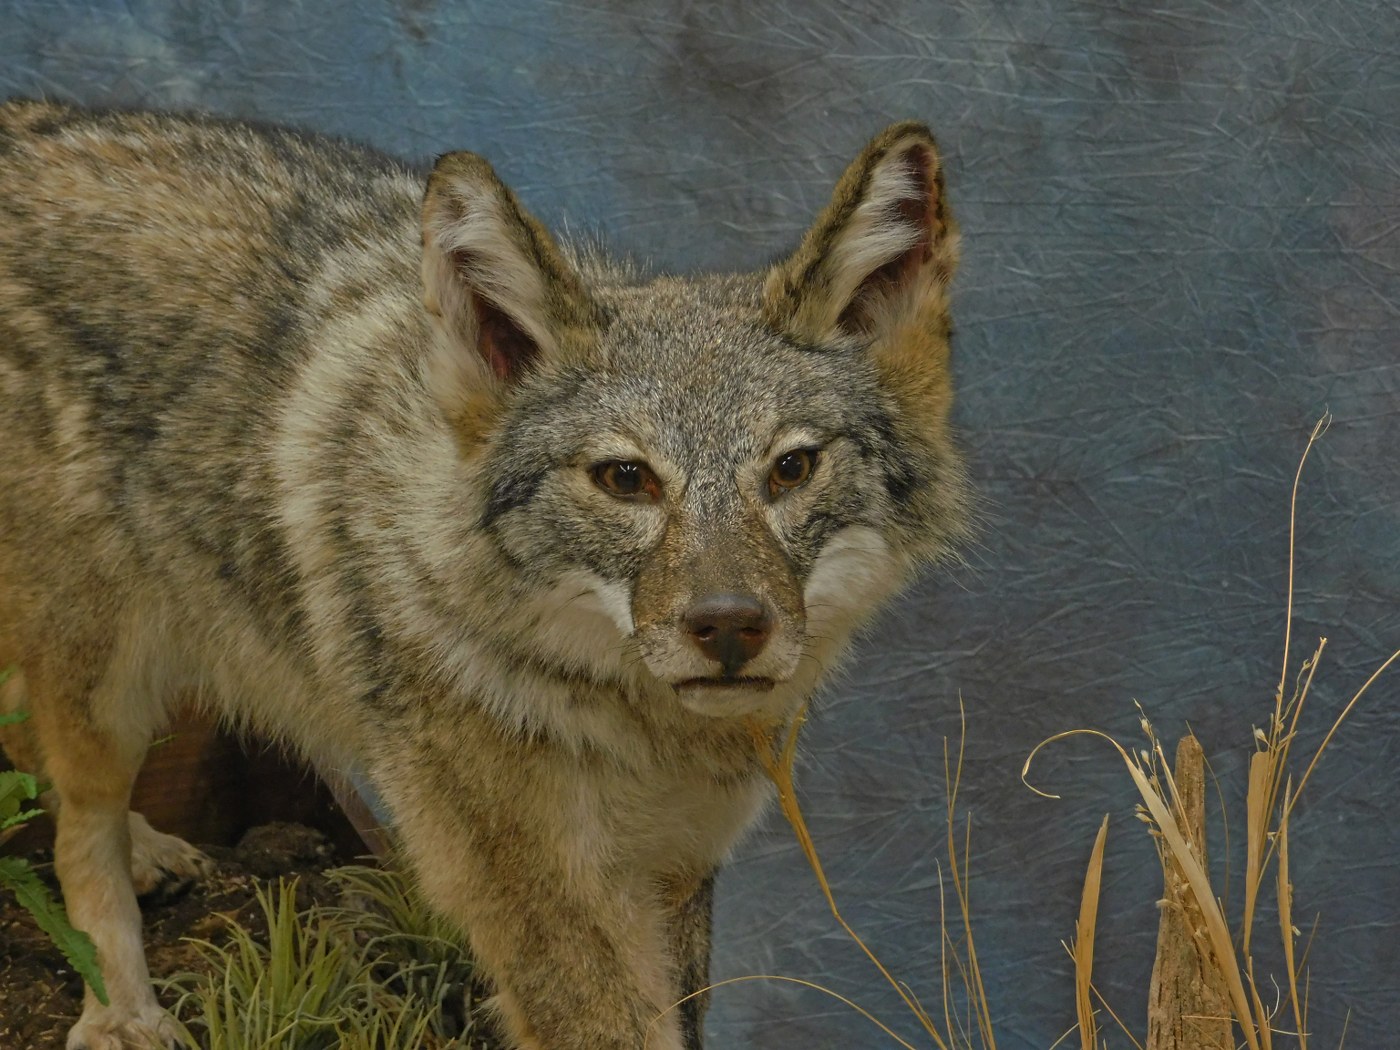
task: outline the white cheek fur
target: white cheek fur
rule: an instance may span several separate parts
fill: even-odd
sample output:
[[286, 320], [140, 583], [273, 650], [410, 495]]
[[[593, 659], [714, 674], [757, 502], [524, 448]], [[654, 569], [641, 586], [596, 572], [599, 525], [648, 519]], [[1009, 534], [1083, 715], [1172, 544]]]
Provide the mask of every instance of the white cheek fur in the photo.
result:
[[592, 587], [592, 593], [603, 610], [613, 621], [624, 635], [630, 636], [635, 632], [635, 626], [631, 610], [631, 598], [626, 587], [619, 583], [609, 581], [590, 573]]
[[825, 620], [864, 616], [899, 586], [903, 576], [897, 559], [880, 533], [869, 526], [849, 526], [835, 535], [819, 555], [804, 587], [804, 601], [807, 607], [809, 620]]
[[608, 630], [601, 620], [605, 619], [626, 637], [635, 631], [631, 610], [630, 594], [624, 585], [609, 581], [592, 571], [580, 568], [567, 571], [541, 600], [542, 611], [546, 611], [546, 622], [558, 628], [592, 632]]

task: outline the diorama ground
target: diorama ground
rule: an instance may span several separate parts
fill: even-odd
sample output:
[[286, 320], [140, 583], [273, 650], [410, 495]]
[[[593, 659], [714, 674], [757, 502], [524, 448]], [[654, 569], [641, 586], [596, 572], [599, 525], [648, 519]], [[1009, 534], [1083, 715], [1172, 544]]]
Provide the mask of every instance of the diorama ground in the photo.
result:
[[[282, 877], [296, 878], [298, 905], [333, 904], [336, 892], [323, 872], [357, 859], [341, 853], [324, 834], [298, 824], [276, 823], [251, 828], [234, 847], [203, 846], [217, 866], [209, 878], [142, 901], [147, 957], [154, 977], [162, 978], [205, 966], [202, 956], [189, 942], [190, 938], [218, 942], [233, 922], [266, 936], [266, 922], [255, 893]], [[0, 894], [0, 1046], [12, 1050], [63, 1050], [67, 1030], [81, 1011], [83, 984], [57, 949], [12, 896]], [[36, 868], [52, 883], [52, 852], [43, 847], [27, 855]]]

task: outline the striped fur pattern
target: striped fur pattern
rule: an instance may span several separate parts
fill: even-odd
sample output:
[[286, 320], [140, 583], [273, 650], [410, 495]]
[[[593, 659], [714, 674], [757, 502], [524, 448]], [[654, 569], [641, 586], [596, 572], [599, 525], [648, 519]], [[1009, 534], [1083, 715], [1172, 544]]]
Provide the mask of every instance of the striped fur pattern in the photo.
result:
[[224, 719], [293, 746], [326, 770], [360, 769], [383, 797], [423, 890], [464, 932], [496, 990], [494, 1004], [509, 1045], [536, 1050], [685, 1050], [700, 1047], [704, 999], [664, 1012], [706, 980], [712, 876], [767, 797], [745, 719], [782, 725], [814, 691], [857, 629], [918, 570], [949, 552], [965, 529], [966, 485], [950, 431], [947, 289], [957, 251], [935, 145], [924, 127], [901, 123], [876, 137], [839, 181], [833, 199], [791, 258], [753, 274], [644, 276], [556, 242], [478, 156], [448, 153], [426, 177], [364, 148], [293, 132], [197, 116], [85, 111], [19, 100], [0, 108], [0, 665], [20, 667], [0, 698], [34, 717], [5, 738], [12, 757], [52, 782], [58, 822], [56, 865], [73, 919], [95, 939], [111, 1002], [87, 1001], [69, 1050], [126, 1050], [170, 1037], [149, 987], [136, 894], [166, 875], [198, 875], [203, 856], [127, 811], [131, 781], [177, 697], [193, 696]]

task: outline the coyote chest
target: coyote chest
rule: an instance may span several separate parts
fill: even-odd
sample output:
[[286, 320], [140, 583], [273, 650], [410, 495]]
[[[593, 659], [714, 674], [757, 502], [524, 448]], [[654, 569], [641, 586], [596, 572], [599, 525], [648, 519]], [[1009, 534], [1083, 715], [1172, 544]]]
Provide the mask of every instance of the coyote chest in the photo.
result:
[[705, 995], [665, 1010], [706, 983], [713, 874], [763, 801], [748, 723], [782, 725], [811, 697], [857, 627], [964, 532], [965, 483], [950, 431], [947, 289], [957, 251], [935, 144], [920, 124], [897, 124], [874, 138], [840, 179], [831, 201], [788, 259], [755, 273], [653, 277], [556, 241], [478, 156], [449, 152], [423, 175], [359, 146], [207, 117], [87, 112], [39, 102], [0, 105], [0, 666], [19, 666], [0, 699], [34, 716], [4, 739], [12, 758], [51, 781], [58, 822], [56, 865], [74, 922], [94, 939], [111, 1001], [88, 999], [69, 1046], [113, 1050], [168, 1039], [170, 1027], [149, 989], [134, 888], [203, 869], [203, 856], [126, 812], [132, 778], [182, 690], [331, 767], [356, 767], [384, 801], [403, 851], [431, 902], [460, 925], [494, 987], [502, 1032], [511, 1046], [551, 1050], [692, 1050], [699, 1045]]

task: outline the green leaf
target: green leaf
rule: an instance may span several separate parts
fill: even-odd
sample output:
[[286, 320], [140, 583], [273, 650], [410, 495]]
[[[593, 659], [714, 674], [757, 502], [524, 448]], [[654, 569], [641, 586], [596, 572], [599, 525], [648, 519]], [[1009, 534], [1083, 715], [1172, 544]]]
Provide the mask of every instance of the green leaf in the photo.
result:
[[21, 811], [0, 821], [0, 831], [4, 831], [27, 822], [43, 815], [45, 811], [39, 807]]
[[86, 933], [73, 928], [63, 908], [25, 860], [17, 857], [0, 857], [0, 886], [12, 891], [20, 904], [28, 910], [39, 926], [51, 939], [75, 970], [92, 989], [99, 1001], [106, 1006], [109, 1002], [97, 960], [95, 947]]
[[36, 778], [31, 775], [11, 770], [0, 772], [0, 828], [6, 827], [18, 813], [23, 802], [36, 798], [39, 792]]

